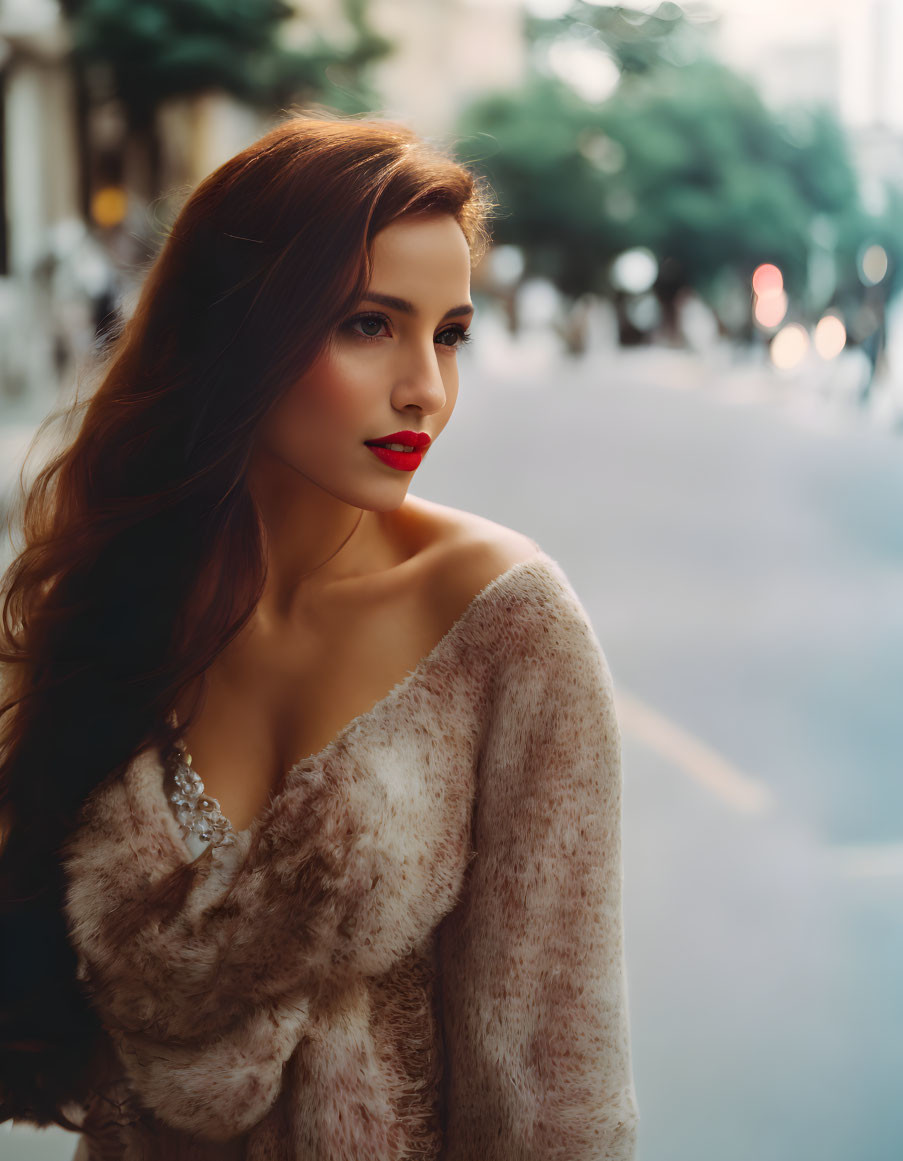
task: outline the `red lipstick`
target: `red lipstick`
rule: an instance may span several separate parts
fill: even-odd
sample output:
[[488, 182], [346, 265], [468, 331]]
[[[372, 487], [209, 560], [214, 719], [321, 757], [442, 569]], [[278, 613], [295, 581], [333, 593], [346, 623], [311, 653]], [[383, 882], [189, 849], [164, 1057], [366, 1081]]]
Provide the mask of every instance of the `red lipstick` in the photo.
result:
[[[413, 471], [422, 463], [423, 455], [432, 440], [426, 433], [404, 430], [373, 440], [364, 441], [377, 457], [389, 466], [402, 471]], [[399, 444], [414, 449], [409, 451], [383, 446], [389, 444]]]

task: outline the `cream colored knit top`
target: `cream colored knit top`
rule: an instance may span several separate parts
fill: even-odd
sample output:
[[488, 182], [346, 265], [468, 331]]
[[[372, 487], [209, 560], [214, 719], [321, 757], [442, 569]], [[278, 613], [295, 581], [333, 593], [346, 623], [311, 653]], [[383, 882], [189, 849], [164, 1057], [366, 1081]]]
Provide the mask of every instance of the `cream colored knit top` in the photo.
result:
[[85, 1110], [79, 1157], [276, 1161], [633, 1161], [639, 1117], [632, 1074], [622, 915], [620, 738], [609, 669], [587, 614], [559, 564], [544, 553], [510, 568], [481, 590], [429, 655], [374, 707], [349, 723], [323, 750], [296, 763], [263, 813], [229, 845], [189, 849], [164, 789], [162, 757], [151, 747], [93, 793], [65, 853], [67, 922], [85, 987], [110, 1037], [118, 1074]]

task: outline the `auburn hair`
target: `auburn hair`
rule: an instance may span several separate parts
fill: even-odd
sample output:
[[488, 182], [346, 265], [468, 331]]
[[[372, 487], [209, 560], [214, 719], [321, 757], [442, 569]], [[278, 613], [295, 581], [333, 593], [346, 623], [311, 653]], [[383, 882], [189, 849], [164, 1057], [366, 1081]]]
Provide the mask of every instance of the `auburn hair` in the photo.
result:
[[[367, 289], [373, 235], [403, 214], [453, 214], [476, 262], [490, 245], [487, 226], [494, 204], [487, 181], [398, 121], [336, 114], [317, 107], [293, 114], [206, 177], [184, 203], [144, 279], [136, 307], [113, 334], [89, 396], [47, 416], [30, 448], [62, 413], [68, 419], [66, 438], [15, 502], [23, 542], [2, 577], [0, 748], [0, 938], [3, 974], [0, 1001], [0, 1122], [11, 1118], [79, 1130], [67, 1115], [93, 1092], [109, 1042], [80, 985], [65, 922], [63, 849], [88, 795], [148, 746], [168, 746], [178, 732], [168, 719], [181, 694], [195, 683], [248, 621], [263, 591], [266, 567], [260, 523], [245, 480], [255, 430], [268, 409], [314, 361]], [[178, 727], [179, 734], [196, 720], [200, 695]]]

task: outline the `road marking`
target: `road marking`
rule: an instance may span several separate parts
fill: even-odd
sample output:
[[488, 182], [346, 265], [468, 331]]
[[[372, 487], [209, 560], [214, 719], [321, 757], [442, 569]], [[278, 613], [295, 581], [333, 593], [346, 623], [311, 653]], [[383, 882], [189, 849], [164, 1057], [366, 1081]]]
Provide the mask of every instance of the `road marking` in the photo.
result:
[[620, 690], [615, 690], [616, 711], [622, 728], [630, 731], [640, 742], [666, 759], [740, 813], [762, 815], [774, 808], [775, 798], [770, 788], [761, 781], [743, 773], [708, 745], [637, 698]]

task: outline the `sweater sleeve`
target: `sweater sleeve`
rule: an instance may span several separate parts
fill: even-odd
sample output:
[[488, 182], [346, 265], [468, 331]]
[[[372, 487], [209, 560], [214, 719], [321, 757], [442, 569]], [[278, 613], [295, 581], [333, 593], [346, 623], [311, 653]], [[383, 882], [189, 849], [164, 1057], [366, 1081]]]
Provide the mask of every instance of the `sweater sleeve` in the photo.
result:
[[622, 908], [620, 736], [607, 663], [583, 608], [571, 589], [566, 597], [515, 614], [498, 666], [479, 765], [474, 827], [475, 852], [460, 899], [443, 924], [439, 943], [445, 1047], [446, 1161], [630, 1161], [634, 1157], [638, 1114], [632, 1072]]

